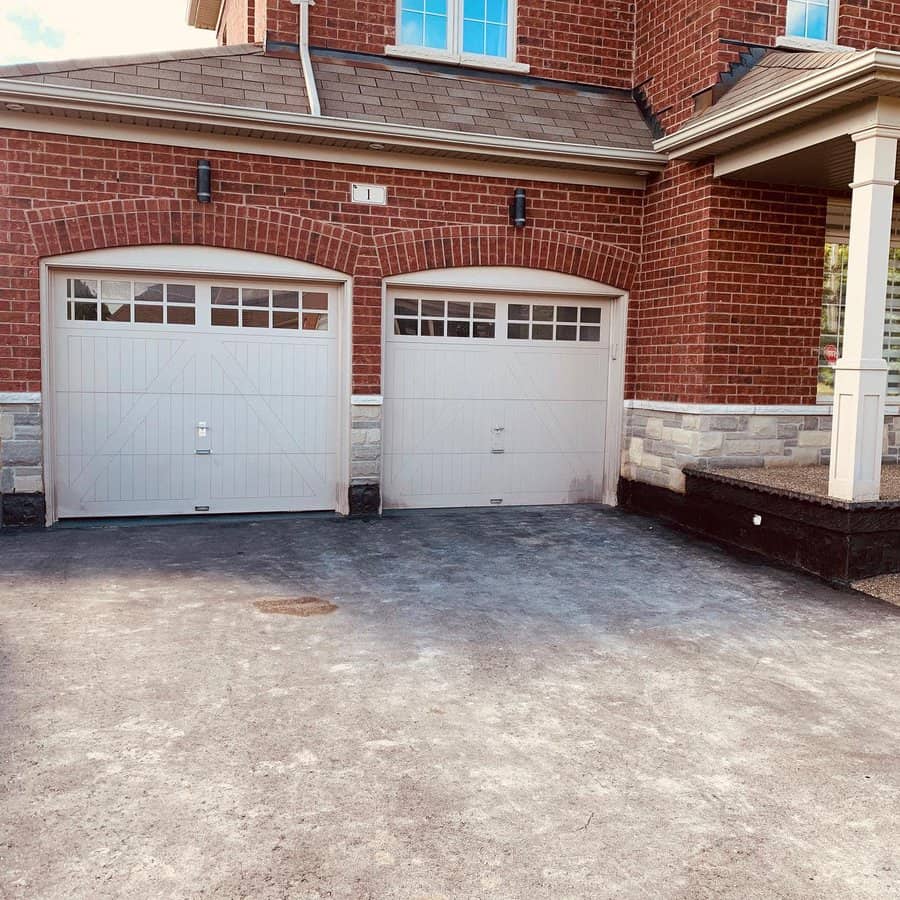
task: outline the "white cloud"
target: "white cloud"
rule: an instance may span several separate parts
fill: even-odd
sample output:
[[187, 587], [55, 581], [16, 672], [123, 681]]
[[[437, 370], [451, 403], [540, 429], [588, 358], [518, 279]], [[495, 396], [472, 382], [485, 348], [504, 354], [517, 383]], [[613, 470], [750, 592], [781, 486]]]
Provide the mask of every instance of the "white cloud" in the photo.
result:
[[187, 0], [58, 0], [0, 0], [0, 64], [17, 62], [113, 55], [210, 46], [216, 44], [213, 32], [190, 28], [186, 23]]

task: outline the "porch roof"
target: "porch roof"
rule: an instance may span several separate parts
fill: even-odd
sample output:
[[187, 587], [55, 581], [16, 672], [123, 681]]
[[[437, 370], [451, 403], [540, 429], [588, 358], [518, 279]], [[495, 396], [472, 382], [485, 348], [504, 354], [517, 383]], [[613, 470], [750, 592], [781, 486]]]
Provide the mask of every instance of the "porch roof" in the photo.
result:
[[900, 53], [877, 49], [864, 52], [801, 52], [771, 51], [716, 103], [686, 123], [679, 131], [656, 142], [654, 147], [674, 159], [715, 160], [715, 174], [751, 180], [845, 190], [852, 179], [854, 154], [851, 135], [877, 124], [900, 127]]

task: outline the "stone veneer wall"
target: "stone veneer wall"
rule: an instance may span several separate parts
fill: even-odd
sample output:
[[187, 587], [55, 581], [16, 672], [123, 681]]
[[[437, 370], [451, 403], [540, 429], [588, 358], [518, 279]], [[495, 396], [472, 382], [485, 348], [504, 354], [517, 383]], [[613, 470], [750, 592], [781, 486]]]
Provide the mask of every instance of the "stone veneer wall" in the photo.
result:
[[380, 489], [382, 466], [382, 428], [383, 416], [380, 402], [353, 402], [351, 408], [350, 492], [349, 503], [351, 515], [375, 515], [381, 511], [381, 498]]
[[[829, 461], [832, 418], [829, 412], [782, 411], [777, 413], [764, 409], [751, 413], [717, 413], [644, 408], [631, 408], [626, 410], [622, 471], [624, 478], [683, 492], [685, 485], [683, 466], [691, 465], [706, 468], [728, 468], [825, 464]], [[900, 416], [892, 410], [885, 423], [884, 462], [900, 463]]]
[[4, 495], [16, 493], [34, 494], [43, 492], [41, 411], [39, 403], [13, 403], [0, 401], [0, 494]]

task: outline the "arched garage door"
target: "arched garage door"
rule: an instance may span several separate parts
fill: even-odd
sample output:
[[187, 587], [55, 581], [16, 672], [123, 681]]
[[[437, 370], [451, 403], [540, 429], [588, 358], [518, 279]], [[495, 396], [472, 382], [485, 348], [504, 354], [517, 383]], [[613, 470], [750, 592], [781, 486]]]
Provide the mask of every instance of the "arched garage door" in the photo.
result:
[[605, 297], [516, 294], [464, 290], [393, 287], [387, 297], [384, 420], [384, 499], [387, 508], [534, 505], [600, 501], [604, 496], [609, 436], [612, 300]]
[[53, 273], [49, 311], [52, 321], [52, 473], [58, 518], [335, 509], [336, 468], [338, 373], [336, 289], [330, 285], [258, 278], [208, 277], [141, 271], [72, 270]]

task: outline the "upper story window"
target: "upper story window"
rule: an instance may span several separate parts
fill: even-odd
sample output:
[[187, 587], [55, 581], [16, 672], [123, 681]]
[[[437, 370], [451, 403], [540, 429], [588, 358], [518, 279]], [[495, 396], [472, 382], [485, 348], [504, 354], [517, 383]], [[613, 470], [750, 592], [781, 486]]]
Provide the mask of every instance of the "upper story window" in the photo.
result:
[[836, 34], [837, 6], [837, 0], [788, 0], [786, 36], [821, 41], [834, 41]]
[[398, 0], [397, 30], [398, 46], [386, 48], [391, 55], [404, 55], [495, 68], [528, 69], [515, 62], [515, 0]]

